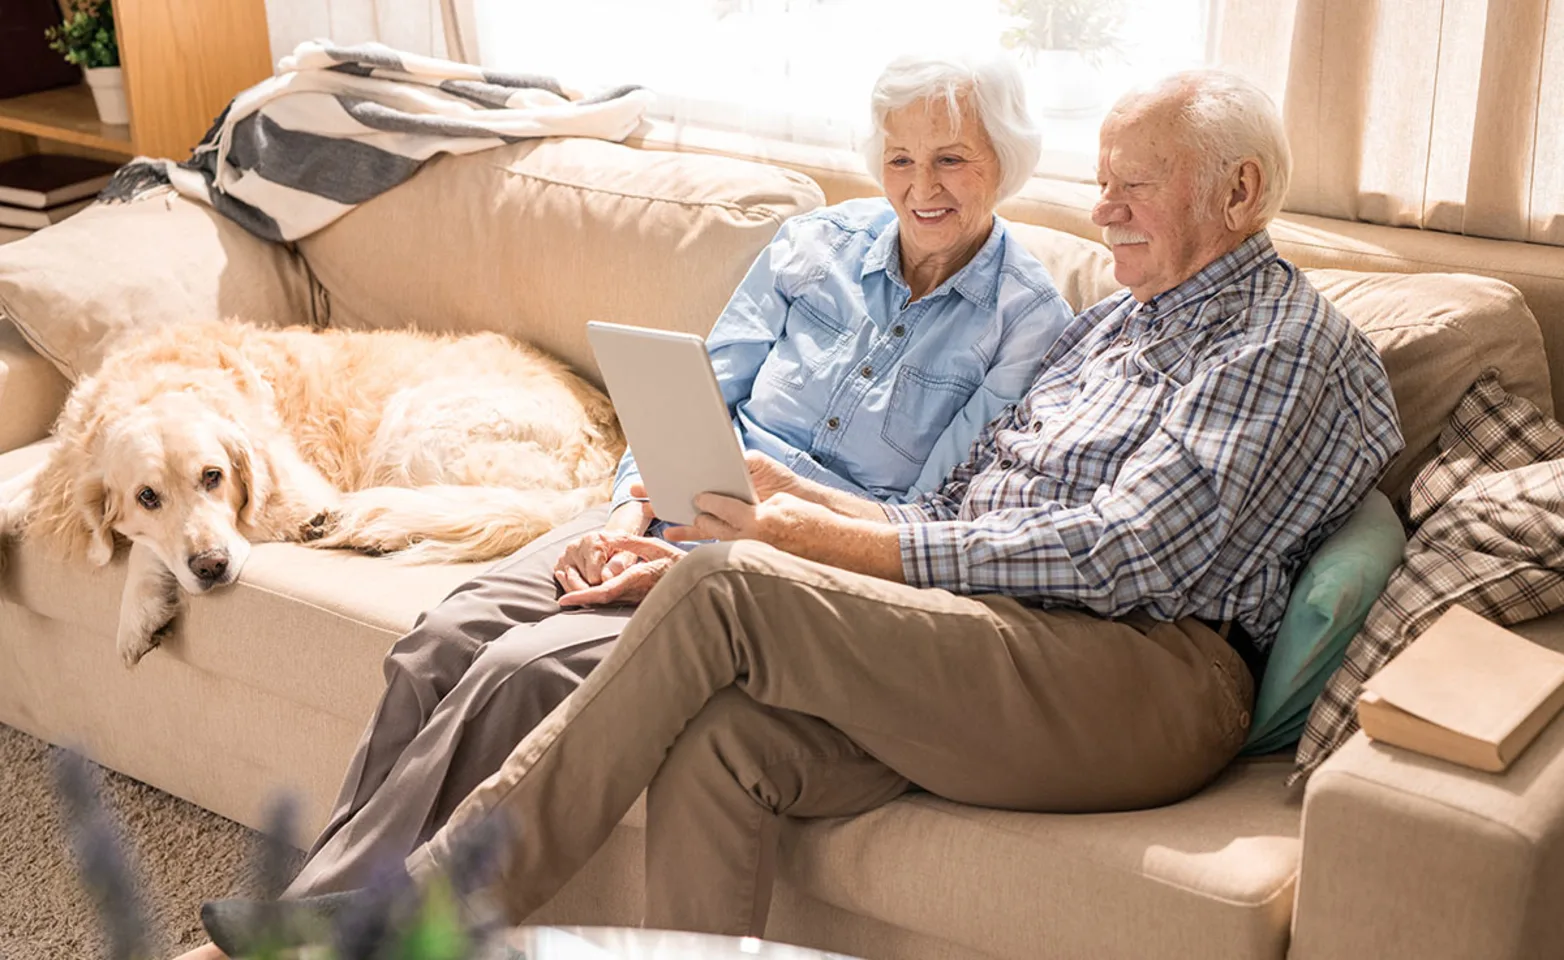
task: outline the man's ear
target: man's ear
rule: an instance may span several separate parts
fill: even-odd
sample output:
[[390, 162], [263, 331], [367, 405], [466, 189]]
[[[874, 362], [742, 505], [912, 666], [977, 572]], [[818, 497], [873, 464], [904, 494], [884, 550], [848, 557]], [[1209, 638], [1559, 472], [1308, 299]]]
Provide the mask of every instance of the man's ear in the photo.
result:
[[1254, 231], [1260, 217], [1260, 202], [1265, 186], [1264, 175], [1258, 162], [1251, 157], [1240, 162], [1228, 181], [1223, 212], [1225, 224], [1229, 230], [1246, 234]]

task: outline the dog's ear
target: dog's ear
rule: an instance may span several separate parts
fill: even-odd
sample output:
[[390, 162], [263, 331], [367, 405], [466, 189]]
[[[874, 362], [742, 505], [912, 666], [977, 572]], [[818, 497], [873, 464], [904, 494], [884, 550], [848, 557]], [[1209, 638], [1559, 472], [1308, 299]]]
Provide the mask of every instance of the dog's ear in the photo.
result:
[[25, 535], [53, 541], [57, 549], [70, 556], [84, 556], [95, 566], [103, 566], [112, 559], [115, 544], [112, 526], [117, 513], [101, 475], [77, 451], [61, 448], [44, 466], [37, 476], [25, 525]]
[[87, 559], [95, 566], [105, 566], [113, 558], [115, 543], [112, 525], [117, 517], [116, 505], [112, 502], [101, 474], [82, 478], [76, 485], [74, 499], [77, 512], [82, 524], [87, 531]]
[[252, 527], [256, 526], [262, 509], [272, 493], [271, 467], [264, 452], [252, 443], [247, 430], [240, 423], [236, 423], [223, 433], [222, 441], [232, 465], [234, 479], [240, 486], [244, 496], [238, 512], [238, 518], [241, 524]]
[[115, 542], [112, 526], [118, 514], [96, 461], [102, 437], [102, 418], [96, 409], [97, 384], [92, 379], [77, 385], [53, 431], [59, 444], [35, 477], [25, 517], [21, 518], [24, 536], [52, 541], [59, 552], [72, 557], [84, 556], [95, 565], [102, 566], [112, 559]]

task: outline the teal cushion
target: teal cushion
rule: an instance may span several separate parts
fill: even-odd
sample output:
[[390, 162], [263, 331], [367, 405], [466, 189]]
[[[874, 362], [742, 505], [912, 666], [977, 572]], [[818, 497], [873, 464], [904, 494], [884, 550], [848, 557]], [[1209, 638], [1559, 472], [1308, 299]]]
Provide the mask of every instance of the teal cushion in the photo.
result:
[[1360, 629], [1370, 609], [1383, 591], [1392, 571], [1400, 564], [1406, 543], [1402, 525], [1386, 495], [1374, 489], [1339, 531], [1327, 539], [1301, 571], [1291, 594], [1258, 691], [1251, 729], [1243, 753], [1262, 754], [1285, 749], [1298, 741], [1312, 704], [1342, 660], [1347, 646]]

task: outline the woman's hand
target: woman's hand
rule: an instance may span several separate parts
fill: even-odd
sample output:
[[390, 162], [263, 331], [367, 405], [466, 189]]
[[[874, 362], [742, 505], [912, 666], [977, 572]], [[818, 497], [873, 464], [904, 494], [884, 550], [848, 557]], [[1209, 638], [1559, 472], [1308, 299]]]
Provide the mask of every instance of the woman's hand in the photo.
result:
[[[595, 536], [596, 542], [586, 549], [596, 551], [611, 558], [601, 566], [602, 580], [592, 584], [561, 574], [561, 567], [556, 567], [556, 578], [567, 591], [558, 601], [561, 607], [640, 603], [673, 564], [684, 555], [684, 551], [660, 539], [608, 533], [591, 534], [577, 544]], [[631, 557], [627, 565], [620, 565], [620, 557]]]
[[653, 518], [650, 505], [643, 501], [630, 501], [615, 509], [606, 522], [602, 531], [586, 534], [566, 547], [556, 564], [553, 577], [566, 591], [574, 591], [598, 585], [628, 569], [640, 560], [633, 551], [612, 551], [604, 544], [608, 536], [638, 536], [645, 532]]

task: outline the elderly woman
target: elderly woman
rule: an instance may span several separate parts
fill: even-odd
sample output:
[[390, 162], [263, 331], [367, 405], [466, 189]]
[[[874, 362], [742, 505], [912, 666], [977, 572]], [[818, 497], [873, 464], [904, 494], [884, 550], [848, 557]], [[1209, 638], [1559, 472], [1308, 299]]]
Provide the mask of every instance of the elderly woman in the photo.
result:
[[[790, 471], [830, 487], [898, 503], [936, 486], [966, 453], [983, 426], [1028, 389], [1045, 355], [1072, 316], [1043, 267], [1013, 239], [994, 207], [1025, 183], [1039, 155], [1038, 138], [1025, 112], [1022, 81], [1013, 63], [992, 59], [899, 59], [880, 75], [872, 96], [873, 135], [865, 151], [886, 198], [850, 201], [790, 219], [761, 254], [711, 331], [707, 341], [714, 370], [746, 448], [760, 495]], [[395, 863], [443, 823], [453, 808], [604, 658], [639, 600], [685, 551], [656, 537], [662, 528], [641, 496], [634, 456], [626, 452], [611, 504], [558, 529], [458, 590], [397, 643], [386, 659], [387, 690], [351, 766], [333, 816], [288, 896], [361, 886], [387, 861]]]

